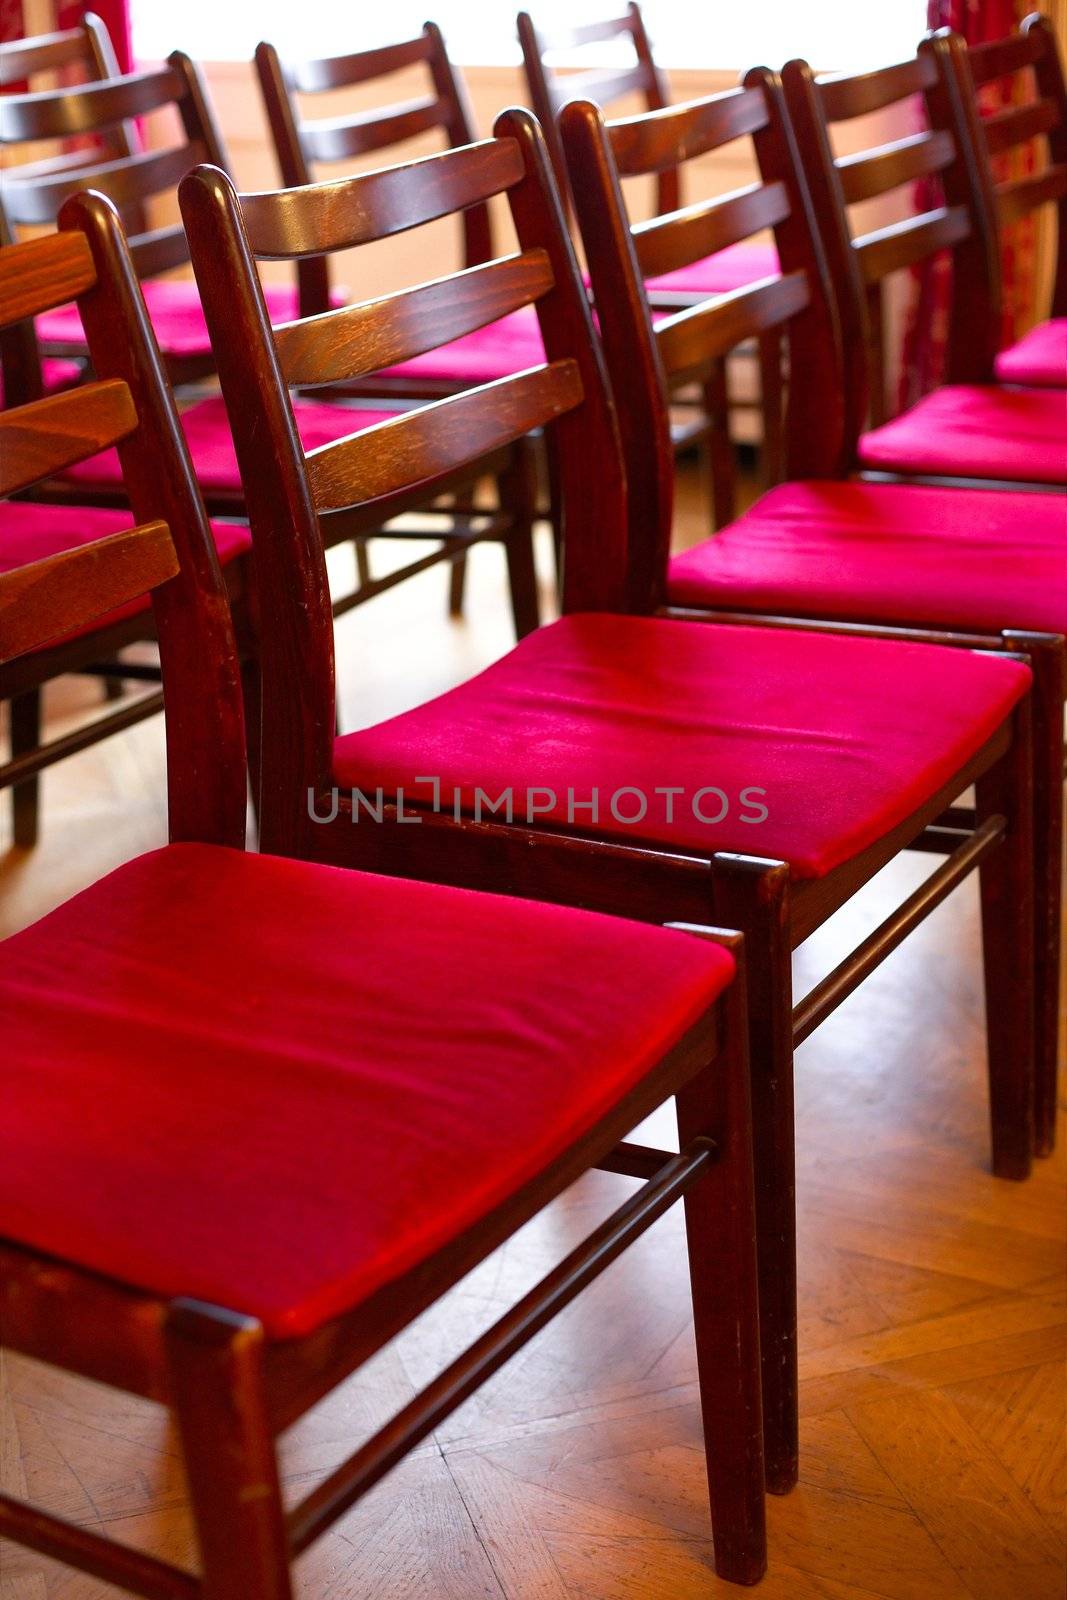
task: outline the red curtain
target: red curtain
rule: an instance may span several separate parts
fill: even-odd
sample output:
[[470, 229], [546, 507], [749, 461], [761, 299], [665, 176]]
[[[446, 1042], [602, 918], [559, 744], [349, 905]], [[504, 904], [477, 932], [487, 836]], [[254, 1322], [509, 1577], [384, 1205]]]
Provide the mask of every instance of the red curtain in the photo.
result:
[[[951, 289], [951, 269], [948, 257], [938, 257], [920, 264], [914, 273], [904, 341], [899, 399], [901, 409], [911, 405], [940, 381], [943, 367]], [[1009, 344], [1022, 333], [1032, 313], [1036, 258], [1036, 218], [1028, 218], [1007, 231], [1002, 242], [1002, 310], [1001, 345]], [[928, 0], [927, 17], [929, 28], [952, 27], [972, 45], [1008, 36], [1033, 6], [1032, 0], [1019, 4], [1014, 0]], [[1020, 175], [1032, 167], [1032, 152], [1025, 146], [995, 159], [994, 168], [997, 178]], [[993, 110], [1026, 93], [1015, 80], [987, 85], [983, 90], [983, 107]], [[936, 205], [939, 197], [928, 183], [918, 185], [920, 206]]]
[[[129, 0], [89, 0], [85, 3], [75, 3], [71, 0], [54, 0], [52, 21], [38, 31], [62, 30], [75, 26], [86, 11], [93, 11], [103, 20], [111, 36], [120, 71], [127, 72], [132, 69], [132, 50]], [[0, 40], [9, 41], [23, 37], [26, 31], [21, 0], [0, 0]]]

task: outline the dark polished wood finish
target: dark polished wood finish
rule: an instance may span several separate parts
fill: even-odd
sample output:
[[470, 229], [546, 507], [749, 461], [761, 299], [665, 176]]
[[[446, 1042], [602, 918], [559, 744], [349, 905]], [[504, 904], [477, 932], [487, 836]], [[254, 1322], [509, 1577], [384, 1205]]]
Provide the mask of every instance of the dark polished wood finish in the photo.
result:
[[[258, 293], [254, 257], [260, 227], [276, 241], [287, 202], [259, 203], [251, 220], [224, 174], [201, 169], [183, 183], [182, 201], [194, 262], [217, 347], [223, 388], [238, 423], [237, 441], [260, 563], [269, 681], [263, 748], [262, 829], [267, 848], [310, 859], [584, 906], [647, 920], [727, 923], [746, 933], [760, 1238], [765, 1436], [768, 1486], [781, 1493], [793, 1486], [797, 1468], [795, 1237], [793, 1228], [792, 1013], [789, 953], [940, 817], [977, 776], [1009, 767], [1001, 844], [981, 857], [984, 872], [1007, 856], [1021, 886], [1030, 862], [1030, 766], [1024, 714], [1001, 728], [965, 768], [888, 836], [822, 880], [791, 882], [787, 864], [720, 854], [701, 856], [610, 841], [589, 831], [479, 820], [421, 809], [419, 827], [403, 827], [395, 804], [384, 804], [381, 826], [355, 827], [351, 800], [342, 795], [332, 809], [334, 656], [329, 614], [322, 602], [323, 546], [314, 481], [293, 432], [277, 351]], [[490, 193], [506, 187], [521, 250], [547, 252], [555, 285], [537, 304], [549, 362], [544, 380], [563, 396], [569, 362], [579, 365], [582, 396], [546, 430], [558, 463], [565, 538], [564, 609], [625, 610], [627, 513], [620, 445], [588, 309], [539, 128], [528, 114], [510, 111], [498, 119], [495, 143], [432, 158], [438, 181], [426, 184], [426, 161], [333, 184], [326, 192], [334, 239], [348, 238], [388, 193], [390, 217], [412, 227], [425, 215], [439, 216], [451, 192], [470, 202], [477, 173]], [[1003, 1151], [1029, 1145], [1033, 1062], [1026, 1038], [993, 1070], [1019, 1079], [1016, 1097], [998, 1096], [999, 1113], [1024, 1119], [1026, 1126], [999, 1129], [993, 1145], [997, 1170], [1010, 1175]], [[989, 968], [990, 1004], [1032, 1005], [1033, 973], [1023, 944], [1005, 940], [1000, 964]], [[412, 487], [429, 480], [455, 448], [441, 408], [434, 443], [388, 463], [392, 488], [406, 471]], [[709, 114], [715, 127], [738, 106], [760, 127], [768, 112], [756, 83]], [[363, 485], [353, 473], [344, 492], [339, 455], [329, 495], [358, 507]], [[499, 412], [509, 380], [474, 391], [468, 403]], [[300, 248], [316, 248], [305, 222], [319, 200], [298, 201]], [[891, 928], [862, 957], [867, 972], [894, 946]], [[514, 160], [513, 143], [522, 154], [522, 178], [501, 185]], [[379, 433], [383, 455], [389, 452], [388, 428]], [[398, 308], [413, 291], [394, 295]]]

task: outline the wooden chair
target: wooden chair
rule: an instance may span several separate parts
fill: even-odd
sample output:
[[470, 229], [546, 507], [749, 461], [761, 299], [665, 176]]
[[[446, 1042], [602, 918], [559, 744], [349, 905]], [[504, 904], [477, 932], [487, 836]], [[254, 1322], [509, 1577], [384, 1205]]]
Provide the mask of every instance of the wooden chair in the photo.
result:
[[[970, 158], [969, 171], [977, 193], [977, 209], [987, 219], [986, 240], [991, 257], [991, 275], [998, 273], [1002, 235], [1036, 212], [1052, 206], [1055, 218], [1054, 271], [1049, 319], [1040, 321], [1010, 348], [994, 351], [992, 369], [1002, 383], [1063, 389], [1067, 384], [1067, 90], [1055, 32], [1048, 18], [1034, 14], [1025, 19], [1016, 35], [970, 48], [958, 34], [943, 33], [945, 57], [952, 71], [956, 135]], [[1024, 146], [1032, 149], [1039, 140], [1033, 172], [996, 181], [992, 163], [998, 157]], [[985, 110], [982, 91], [1007, 79], [1014, 85], [1030, 84], [1027, 99]]]
[[[0, 108], [0, 141], [9, 146], [85, 131], [102, 131], [151, 112], [177, 114], [182, 131], [177, 143], [165, 149], [79, 166], [76, 171], [25, 176], [21, 168], [4, 183], [3, 204], [11, 229], [53, 222], [65, 198], [86, 186], [107, 194], [121, 210], [134, 203], [142, 215], [161, 197], [172, 196], [179, 177], [200, 159], [225, 165], [225, 157], [201, 77], [189, 57], [175, 51], [164, 69], [50, 93], [5, 97]], [[532, 542], [535, 503], [531, 464], [524, 449], [484, 464], [471, 478], [487, 477], [495, 484], [497, 504], [426, 507], [426, 519], [400, 527], [371, 526], [355, 540], [359, 582], [335, 602], [338, 615], [434, 565], [459, 560], [473, 543], [500, 542], [507, 558], [516, 633], [520, 636], [537, 625], [539, 611]], [[183, 425], [209, 511], [216, 517], [244, 516], [244, 499], [225, 408], [218, 394], [193, 401], [183, 412]], [[109, 505], [122, 504], [121, 472], [115, 452], [105, 452], [35, 491], [38, 498]], [[151, 298], [157, 276], [189, 262], [184, 230], [177, 222], [131, 237], [131, 249], [158, 331], [161, 317]], [[370, 424], [397, 413], [397, 407], [379, 403], [355, 417], [349, 405], [301, 397], [295, 408], [299, 427], [309, 449], [344, 436], [360, 421]], [[215, 370], [202, 313], [192, 282], [164, 285], [182, 291], [185, 302], [195, 304], [201, 350], [169, 358], [168, 367], [174, 382], [202, 378]], [[380, 577], [372, 577], [363, 549], [371, 535], [405, 543], [433, 540], [434, 548]], [[277, 286], [264, 292], [271, 317], [285, 319], [295, 310], [295, 290], [287, 298]], [[41, 318], [37, 329], [52, 349], [62, 350], [54, 320]], [[79, 327], [74, 307], [55, 314], [67, 319], [69, 333]]]
[[[625, 614], [627, 511], [622, 454], [588, 306], [537, 124], [527, 112], [506, 112], [490, 142], [312, 189], [239, 198], [224, 173], [203, 167], [183, 181], [180, 198], [248, 493], [265, 625], [261, 822], [264, 847], [301, 857], [585, 906], [649, 921], [711, 919], [744, 929], [750, 980], [767, 1485], [782, 1492], [796, 1480], [797, 1433], [792, 1051], [976, 863], [983, 867], [994, 1167], [1002, 1176], [1026, 1176], [1032, 1147], [1033, 917], [1027, 667], [989, 654], [753, 627], [705, 627]], [[323, 593], [323, 523], [382, 507], [532, 426], [544, 426], [557, 458], [565, 543], [563, 620], [540, 629], [476, 679], [381, 725], [335, 739], [332, 722], [333, 644]], [[258, 289], [254, 254], [318, 255], [444, 215], [506, 193], [521, 252], [467, 274], [390, 295], [272, 333]], [[360, 372], [387, 349], [392, 360], [533, 300], [548, 358], [541, 368], [428, 405], [399, 421], [305, 458], [288, 409], [291, 383]], [[790, 952], [900, 851], [924, 836], [974, 779], [978, 790], [976, 827], [921, 888], [793, 1010]]]
[[[451, 60], [440, 28], [430, 21], [414, 39], [339, 56], [309, 60], [282, 59], [274, 45], [262, 41], [255, 51], [255, 65], [283, 185], [296, 188], [312, 183], [324, 168], [351, 162], [367, 154], [389, 151], [424, 133], [439, 130], [448, 149], [472, 143], [474, 127], [463, 83]], [[528, 308], [487, 327], [476, 328], [456, 339], [341, 388], [354, 395], [388, 400], [441, 397], [542, 363], [544, 355], [536, 318]], [[300, 98], [367, 86], [411, 67], [422, 70], [428, 92], [425, 96], [323, 119], [306, 116]], [[320, 314], [337, 302], [327, 258], [304, 259], [296, 263], [301, 316]], [[493, 258], [492, 225], [487, 205], [469, 207], [460, 218], [462, 264], [469, 270]], [[512, 478], [522, 498], [537, 476], [537, 449], [529, 439], [518, 447], [530, 457]], [[451, 564], [450, 614], [462, 613], [466, 565], [463, 554]], [[459, 513], [472, 510], [468, 498], [456, 502]]]
[[[557, 122], [563, 106], [571, 99], [589, 99], [606, 109], [626, 97], [640, 96], [649, 112], [663, 109], [671, 103], [666, 76], [656, 64], [639, 5], [632, 0], [621, 15], [588, 23], [545, 29], [527, 12], [519, 13], [517, 26], [530, 102], [543, 126], [560, 190], [573, 210], [569, 178]], [[782, 351], [778, 339], [770, 334], [758, 341], [759, 395], [755, 402], [728, 395], [726, 364], [718, 364], [703, 385], [703, 408], [712, 428], [698, 437], [708, 455], [714, 528], [724, 526], [736, 511], [736, 487], [729, 427], [731, 413], [757, 408], [762, 418], [761, 459], [768, 486], [781, 478]], [[654, 274], [647, 286], [654, 307], [670, 312], [697, 302], [710, 294], [730, 291], [777, 273], [778, 265], [773, 246], [745, 241], [733, 249], [699, 258], [676, 271]], [[551, 56], [581, 50], [591, 45], [623, 43], [633, 47], [634, 62], [621, 68], [564, 74], [552, 69]], [[656, 216], [677, 212], [682, 206], [681, 167], [664, 167], [653, 174]], [[676, 448], [689, 448], [691, 430], [676, 431]]]
[[[133, 1593], [179, 1600], [290, 1600], [290, 1562], [684, 1194], [718, 1573], [751, 1584], [765, 1568], [753, 1195], [739, 939], [636, 926], [579, 912], [338, 871], [243, 852], [245, 787], [237, 661], [215, 557], [174, 406], [114, 209], [94, 195], [65, 204], [58, 234], [0, 252], [0, 320], [8, 323], [76, 295], [99, 381], [0, 418], [4, 491], [117, 439], [138, 526], [0, 577], [0, 636], [6, 661], [152, 593], [167, 688], [170, 846], [130, 862], [2, 946], [4, 1124], [0, 1133], [0, 1329], [9, 1348], [170, 1407], [176, 1415], [199, 1550], [197, 1574], [2, 1494], [0, 1534]], [[646, 1179], [622, 1206], [356, 1452], [288, 1512], [283, 1506], [274, 1439], [588, 1168], [596, 1166]], [[671, 1095], [678, 1101], [680, 1154], [626, 1143], [625, 1132]], [[354, 956], [353, 928], [374, 933]]]
[[[994, 382], [990, 346], [996, 287], [965, 159], [953, 129], [952, 96], [935, 40], [927, 39], [915, 59], [867, 73], [816, 78], [806, 62], [788, 62], [781, 77], [813, 201], [842, 326], [846, 364], [846, 451], [849, 465], [865, 472], [923, 480], [1025, 485], [1048, 492], [1067, 485], [1067, 463], [1061, 398], [1050, 391], [1013, 389]], [[950, 252], [953, 276], [953, 310], [944, 383], [901, 414], [886, 422], [881, 286], [889, 276], [942, 252]], [[902, 140], [835, 159], [830, 136], [835, 125], [918, 97], [925, 110], [927, 128]], [[854, 234], [849, 209], [868, 199], [914, 185], [920, 176], [940, 185], [943, 201], [866, 234]], [[868, 411], [874, 425], [864, 432]]]
[[[763, 100], [765, 80], [755, 73], [748, 87], [660, 113], [606, 123], [590, 103], [571, 103], [561, 120], [627, 463], [630, 504], [629, 601], [635, 611], [722, 622], [738, 616], [767, 625], [826, 625], [924, 642], [1026, 652], [1033, 674], [1037, 1020], [1036, 1149], [1049, 1154], [1055, 1135], [1063, 849], [1062, 792], [1067, 590], [1063, 504], [1055, 496], [845, 481], [842, 349], [817, 234], [787, 120]], [[669, 436], [668, 388], [671, 375], [761, 329], [771, 317], [787, 332], [789, 369], [805, 376], [789, 397], [786, 456], [790, 478], [719, 534], [670, 559], [673, 472]], [[744, 194], [689, 208], [684, 219], [631, 222], [620, 178], [678, 153], [695, 153], [740, 136], [753, 139], [762, 182]], [[648, 271], [717, 242], [722, 246], [773, 219], [783, 272], [777, 283], [705, 301], [702, 310], [655, 323], [646, 286]], [[959, 844], [974, 819], [957, 808], [941, 838], [946, 848]]]

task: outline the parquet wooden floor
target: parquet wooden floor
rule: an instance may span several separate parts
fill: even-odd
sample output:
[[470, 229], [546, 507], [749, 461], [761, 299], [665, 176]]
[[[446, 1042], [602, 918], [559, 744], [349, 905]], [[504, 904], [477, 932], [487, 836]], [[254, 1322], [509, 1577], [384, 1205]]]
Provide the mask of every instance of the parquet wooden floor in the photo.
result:
[[[988, 1170], [976, 894], [965, 885], [800, 1052], [798, 1063], [803, 1450], [802, 1484], [791, 1497], [770, 1502], [770, 1573], [758, 1593], [766, 1600], [1055, 1600], [1063, 1594], [1065, 1463], [1064, 1127], [1058, 1151], [1024, 1187], [995, 1182]], [[712, 1576], [680, 1214], [676, 1209], [298, 1564], [305, 1600], [695, 1600], [736, 1593]], [[181, 1561], [194, 1561], [175, 1436], [163, 1411], [9, 1355], [0, 1382], [2, 1484], [80, 1522]], [[591, 1174], [284, 1438], [286, 1487], [301, 1494], [612, 1207], [630, 1185], [620, 1177]], [[32, 854], [14, 852], [0, 835], [0, 933], [17, 928], [113, 864], [164, 838], [161, 726], [156, 721], [66, 763], [46, 776], [43, 844]], [[498, 551], [473, 555], [467, 623], [443, 623], [443, 574], [434, 571], [348, 618], [339, 628], [346, 727], [389, 713], [463, 676], [507, 647], [509, 632]], [[922, 857], [895, 868], [798, 954], [799, 992], [927, 869]], [[0, 1547], [1, 1600], [104, 1600], [116, 1591], [9, 1546]], [[57, 724], [99, 694], [91, 684], [57, 684], [48, 707]]]

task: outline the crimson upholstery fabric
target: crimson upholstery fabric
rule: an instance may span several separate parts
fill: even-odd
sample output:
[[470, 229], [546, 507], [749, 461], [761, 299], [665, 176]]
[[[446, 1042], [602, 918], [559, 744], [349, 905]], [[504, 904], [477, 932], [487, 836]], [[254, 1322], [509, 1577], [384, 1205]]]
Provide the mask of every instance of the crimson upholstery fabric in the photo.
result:
[[[818, 878], [879, 839], [940, 788], [993, 733], [1028, 687], [1029, 670], [1015, 662], [949, 649], [773, 630], [586, 613], [537, 630], [481, 675], [406, 714], [335, 741], [336, 784], [368, 794], [404, 787], [407, 808], [434, 803], [426, 777], [439, 778], [444, 806], [474, 813], [476, 786], [491, 801], [511, 785], [519, 821], [527, 816], [527, 789], [552, 792], [535, 796], [538, 823], [573, 823], [588, 831], [697, 852], [737, 851], [786, 860], [798, 878]], [[691, 798], [707, 785], [723, 790], [730, 806], [720, 822], [700, 820]], [[621, 789], [636, 790], [646, 800], [647, 814], [633, 825], [613, 815], [608, 802]], [[766, 820], [747, 822], [741, 791], [754, 785], [765, 791]], [[709, 796], [697, 802], [704, 817], [716, 818], [723, 802]], [[572, 809], [600, 792], [599, 818]], [[623, 815], [639, 814], [632, 793], [618, 803]], [[680, 799], [655, 792], [667, 786], [684, 791]]]
[[781, 270], [776, 248], [772, 245], [746, 243], [732, 246], [670, 273], [646, 280], [646, 290], [653, 296], [659, 291], [667, 290], [700, 296], [729, 292], [764, 278], [778, 276]]
[[762, 497], [742, 518], [670, 561], [667, 598], [671, 604], [710, 609], [729, 607], [819, 617], [996, 630], [1005, 627], [1067, 633], [1067, 509], [1059, 496], [860, 482], [810, 481], [783, 484]]
[[[0, 572], [11, 571], [54, 554], [107, 537], [132, 525], [130, 512], [118, 509], [38, 504], [9, 500], [0, 503]], [[223, 565], [251, 549], [251, 539], [246, 525], [216, 520], [211, 524], [220, 560]], [[115, 623], [150, 607], [150, 597], [146, 595], [132, 601], [77, 630], [70, 637], [79, 637]]]
[[0, 981], [5, 1043], [0, 1062], [0, 1235], [162, 1296], [188, 1295], [258, 1317], [275, 1337], [300, 1335], [347, 1309], [429, 1256], [517, 1191], [576, 1141], [653, 1068], [727, 986], [735, 967], [727, 950], [687, 935], [578, 911], [198, 845], [178, 845], [142, 856], [3, 944]]
[[[140, 285], [160, 347], [165, 354], [180, 357], [210, 355], [211, 346], [203, 311], [195, 283], [189, 280], [149, 279]], [[69, 304], [43, 314], [36, 319], [37, 334], [42, 343], [80, 345], [85, 342], [81, 320], [76, 305]], [[295, 286], [265, 285], [264, 294], [270, 319], [275, 324], [291, 321], [299, 315]]]
[[532, 304], [482, 328], [384, 371], [382, 375], [388, 378], [398, 377], [455, 383], [459, 386], [475, 385], [543, 364], [546, 359], [535, 308]]
[[995, 364], [996, 377], [1003, 383], [1059, 388], [1067, 387], [1067, 318], [1048, 320], [1034, 327], [1018, 341], [997, 356]]
[[1067, 397], [1055, 391], [987, 386], [941, 386], [896, 418], [860, 437], [858, 455], [865, 468], [894, 472], [958, 476], [1008, 481], [1067, 484]]
[[[224, 403], [221, 396], [213, 396], [195, 404], [181, 414], [181, 418], [196, 476], [205, 491], [241, 493], [241, 480]], [[295, 399], [293, 405], [299, 434], [305, 449], [310, 450], [345, 437], [396, 415], [396, 411], [367, 410]], [[121, 470], [117, 450], [108, 450], [71, 467], [64, 476], [77, 482], [97, 484], [121, 482]]]

